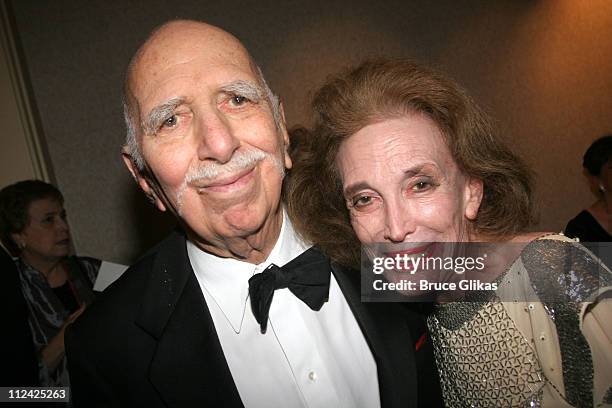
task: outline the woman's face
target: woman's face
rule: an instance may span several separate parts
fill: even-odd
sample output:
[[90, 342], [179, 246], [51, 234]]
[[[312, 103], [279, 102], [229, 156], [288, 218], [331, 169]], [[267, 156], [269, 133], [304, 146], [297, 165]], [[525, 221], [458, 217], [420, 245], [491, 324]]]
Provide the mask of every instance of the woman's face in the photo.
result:
[[70, 235], [69, 228], [66, 221], [66, 212], [61, 203], [54, 199], [47, 198], [32, 201], [28, 209], [28, 223], [22, 232], [12, 235], [18, 246], [25, 247], [21, 254], [25, 259], [35, 257], [38, 259], [50, 260], [57, 259], [67, 256], [70, 251]]
[[364, 243], [383, 242], [395, 243], [406, 242], [456, 242], [469, 240], [466, 228], [467, 222], [476, 218], [482, 195], [482, 182], [467, 177], [462, 174], [454, 160], [439, 129], [428, 117], [418, 114], [412, 114], [388, 120], [366, 126], [343, 142], [339, 150], [337, 163], [343, 186], [343, 192], [350, 214], [352, 225], [360, 241]]

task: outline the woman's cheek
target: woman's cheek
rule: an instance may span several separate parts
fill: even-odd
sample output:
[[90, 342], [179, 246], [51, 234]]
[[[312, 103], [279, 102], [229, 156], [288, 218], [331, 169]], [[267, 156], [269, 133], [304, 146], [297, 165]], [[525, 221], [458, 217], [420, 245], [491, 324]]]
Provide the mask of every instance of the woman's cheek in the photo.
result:
[[379, 220], [373, 215], [367, 215], [361, 216], [351, 215], [351, 223], [359, 241], [365, 243], [380, 242], [384, 241], [382, 237], [384, 230], [384, 225], [380, 226]]

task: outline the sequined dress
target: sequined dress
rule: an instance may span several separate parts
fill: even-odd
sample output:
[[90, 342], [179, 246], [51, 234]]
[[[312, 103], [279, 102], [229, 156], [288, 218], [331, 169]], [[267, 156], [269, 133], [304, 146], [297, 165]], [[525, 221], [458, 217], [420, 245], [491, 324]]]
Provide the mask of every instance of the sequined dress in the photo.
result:
[[533, 241], [524, 248], [520, 255], [498, 280], [498, 289], [483, 298], [440, 305], [428, 320], [445, 403], [447, 407], [561, 407], [612, 406], [612, 293], [611, 273], [589, 252], [575, 242], [563, 236], [554, 235]]

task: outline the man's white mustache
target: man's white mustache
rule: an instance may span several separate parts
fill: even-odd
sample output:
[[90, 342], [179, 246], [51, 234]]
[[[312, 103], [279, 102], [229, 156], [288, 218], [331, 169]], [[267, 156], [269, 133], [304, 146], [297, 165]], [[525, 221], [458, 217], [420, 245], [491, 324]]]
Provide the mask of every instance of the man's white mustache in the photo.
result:
[[248, 149], [250, 150], [238, 151], [236, 152], [227, 163], [211, 163], [203, 164], [195, 168], [190, 170], [185, 179], [186, 183], [188, 184], [198, 180], [213, 180], [218, 177], [227, 174], [232, 174], [250, 167], [254, 164], [266, 158], [267, 154], [259, 149]]
[[273, 155], [256, 148], [246, 150], [236, 151], [228, 162], [223, 164], [217, 163], [212, 163], [202, 164], [195, 168], [189, 170], [181, 186], [176, 193], [176, 209], [179, 216], [183, 216], [183, 195], [191, 183], [196, 182], [196, 188], [199, 181], [203, 181], [203, 185], [212, 180], [226, 174], [234, 174], [252, 166], [257, 162], [269, 159], [282, 177], [284, 177], [284, 167], [283, 162]]

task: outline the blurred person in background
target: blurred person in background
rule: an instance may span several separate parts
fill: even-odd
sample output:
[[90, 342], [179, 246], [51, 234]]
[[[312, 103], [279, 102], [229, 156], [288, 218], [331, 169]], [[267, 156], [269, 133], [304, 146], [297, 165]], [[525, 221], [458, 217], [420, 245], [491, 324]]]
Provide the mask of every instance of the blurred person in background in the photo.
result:
[[612, 208], [612, 135], [608, 135], [598, 139], [592, 143], [585, 153], [583, 159], [584, 174], [588, 180], [591, 191], [596, 195], [597, 199], [590, 207], [581, 211], [576, 217], [569, 221], [565, 229], [565, 234], [570, 237], [578, 238], [583, 242], [612, 242], [612, 224], [611, 220]]
[[100, 261], [90, 258], [70, 256], [71, 248], [70, 230], [67, 222], [63, 196], [59, 190], [51, 184], [37, 180], [26, 180], [7, 186], [0, 191], [0, 231], [3, 244], [17, 257], [16, 264], [18, 271], [21, 290], [27, 304], [29, 325], [38, 360], [38, 372], [40, 386], [68, 386], [69, 382], [64, 347], [64, 333], [67, 326], [75, 320], [94, 299], [93, 287], [100, 265]]

